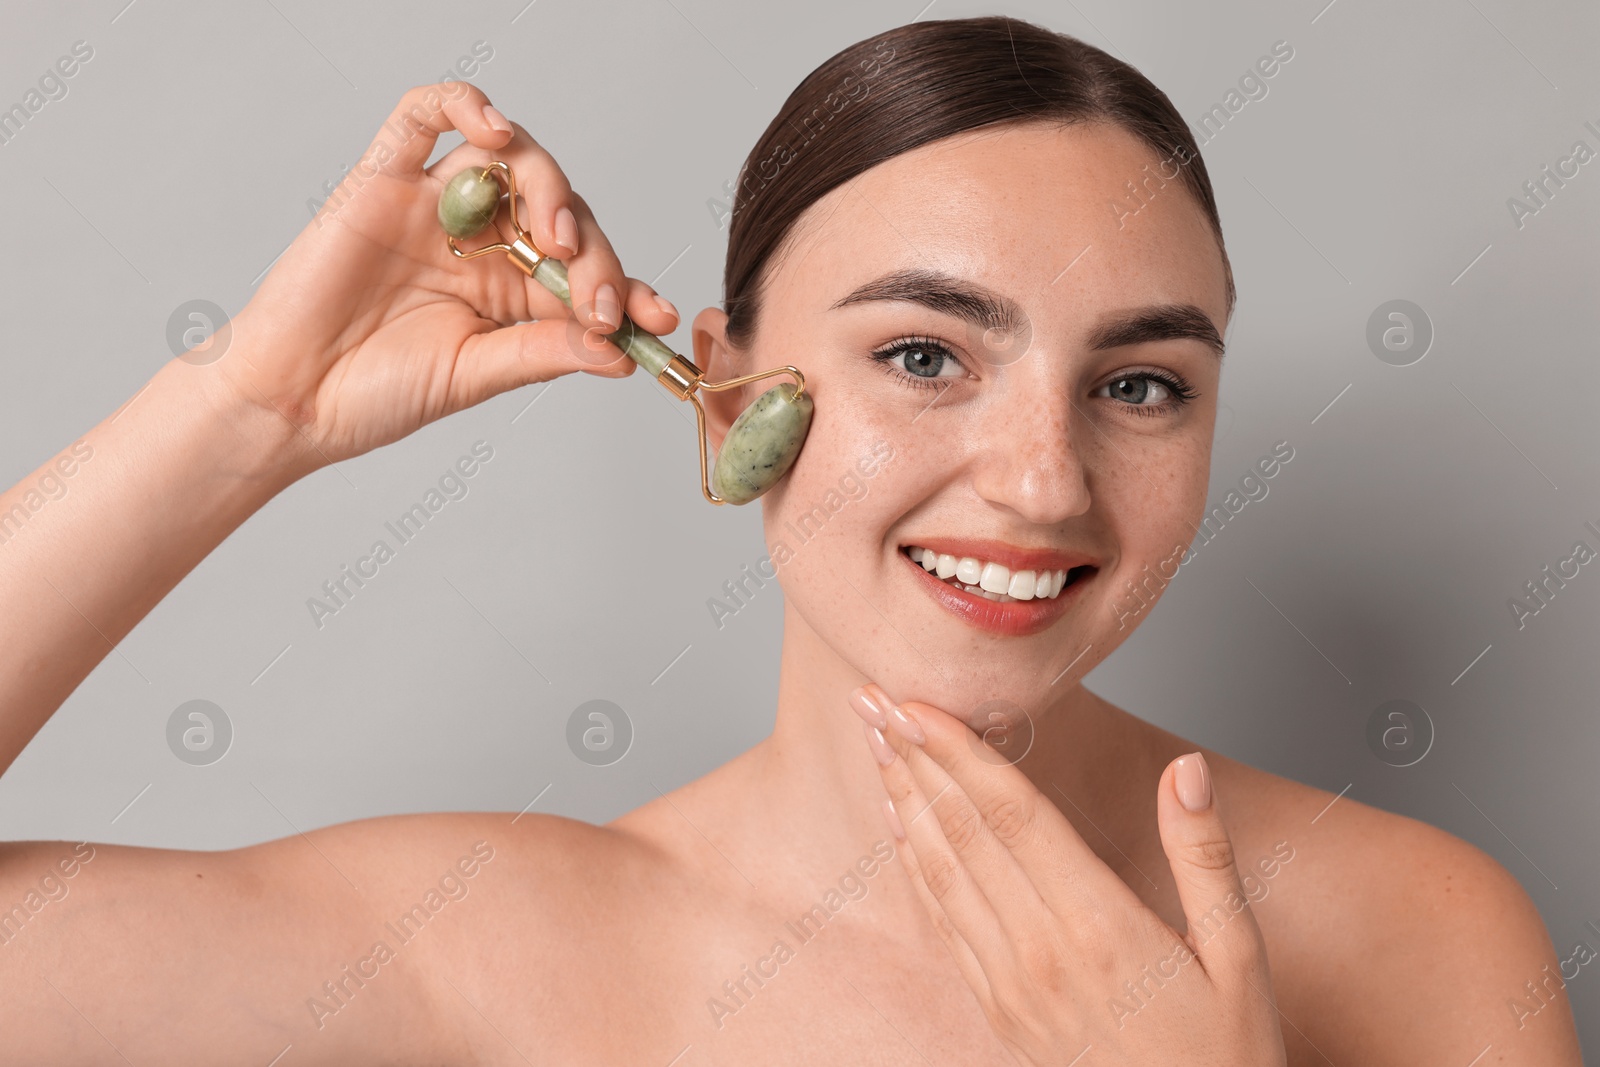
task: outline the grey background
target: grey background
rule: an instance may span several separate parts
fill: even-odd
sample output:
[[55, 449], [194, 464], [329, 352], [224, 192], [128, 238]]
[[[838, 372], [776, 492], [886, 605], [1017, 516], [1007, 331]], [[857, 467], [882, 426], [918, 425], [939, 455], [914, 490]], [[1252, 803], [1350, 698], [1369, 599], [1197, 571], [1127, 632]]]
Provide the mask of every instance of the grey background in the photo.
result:
[[[1497, 856], [1533, 894], [1564, 957], [1600, 915], [1595, 798], [1600, 564], [1589, 566], [1519, 632], [1506, 602], [1597, 524], [1595, 295], [1600, 162], [1591, 162], [1519, 230], [1505, 202], [1581, 139], [1600, 150], [1595, 8], [1492, 0], [1180, 3], [820, 3], [760, 6], [708, 0], [347, 5], [294, 0], [222, 5], [113, 0], [86, 5], [11, 5], [0, 45], [0, 104], [10, 106], [79, 38], [95, 55], [0, 153], [6, 359], [0, 398], [0, 476], [16, 482], [130, 397], [168, 359], [167, 318], [183, 301], [208, 298], [234, 314], [310, 215], [306, 202], [359, 157], [404, 89], [437, 79], [480, 39], [495, 53], [472, 80], [546, 144], [593, 206], [630, 272], [655, 282], [686, 314], [719, 300], [725, 234], [709, 208], [793, 85], [837, 48], [897, 23], [1002, 10], [1082, 37], [1144, 70], [1194, 125], [1278, 39], [1296, 54], [1205, 148], [1241, 296], [1230, 334], [1211, 490], [1213, 503], [1281, 439], [1296, 457], [1188, 566], [1132, 640], [1088, 678], [1091, 688], [1155, 722], [1255, 765], [1441, 826]], [[705, 601], [764, 552], [757, 509], [710, 508], [695, 484], [692, 414], [644, 376], [615, 383], [578, 375], [511, 393], [293, 486], [219, 547], [92, 673], [0, 783], [0, 835], [193, 848], [234, 847], [349, 819], [397, 812], [536, 808], [600, 822], [712, 769], [765, 736], [773, 719], [782, 594], [768, 590], [718, 631]], [[305, 602], [482, 438], [495, 457], [340, 613], [316, 629]], [[1408, 768], [1389, 767], [1367, 748], [1367, 717], [1391, 698], [1425, 707], [1438, 733], [1428, 757]], [[1436, 330], [1430, 353], [1408, 368], [1385, 365], [1365, 343], [1368, 315], [1392, 298], [1417, 302]], [[588, 700], [613, 700], [633, 722], [632, 750], [607, 767], [580, 762], [565, 743], [568, 715]], [[165, 737], [174, 708], [197, 698], [223, 707], [235, 733], [225, 758], [201, 767], [174, 758]], [[1600, 979], [1585, 968], [1569, 986], [1590, 1051], [1600, 1048]], [[661, 532], [656, 546], [629, 537], [646, 513]]]

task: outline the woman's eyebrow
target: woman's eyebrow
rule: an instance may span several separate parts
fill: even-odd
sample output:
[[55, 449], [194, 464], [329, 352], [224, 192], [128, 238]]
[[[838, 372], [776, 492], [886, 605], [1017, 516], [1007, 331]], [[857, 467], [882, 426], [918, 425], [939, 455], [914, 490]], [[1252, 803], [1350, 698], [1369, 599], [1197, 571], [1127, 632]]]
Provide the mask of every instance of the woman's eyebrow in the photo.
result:
[[1224, 356], [1225, 344], [1209, 317], [1199, 308], [1191, 304], [1164, 304], [1117, 312], [1101, 321], [1091, 332], [1089, 346], [1093, 350], [1108, 349], [1128, 345], [1172, 339], [1193, 338], [1207, 345], [1218, 358]]
[[935, 311], [968, 320], [980, 329], [995, 328], [1010, 331], [1019, 330], [1028, 318], [1015, 302], [978, 284], [940, 271], [923, 268], [906, 268], [883, 275], [858, 287], [832, 305], [830, 310], [862, 302], [885, 300], [900, 300], [918, 303]]
[[[982, 329], [1021, 330], [1028, 317], [1014, 301], [979, 284], [940, 271], [923, 268], [905, 268], [864, 283], [830, 306], [830, 310], [858, 303], [882, 300], [899, 300], [918, 303], [935, 311], [964, 319]], [[1090, 350], [1100, 350], [1147, 342], [1186, 338], [1198, 339], [1220, 357], [1226, 346], [1208, 316], [1193, 304], [1162, 304], [1115, 312], [1094, 326], [1089, 337]]]

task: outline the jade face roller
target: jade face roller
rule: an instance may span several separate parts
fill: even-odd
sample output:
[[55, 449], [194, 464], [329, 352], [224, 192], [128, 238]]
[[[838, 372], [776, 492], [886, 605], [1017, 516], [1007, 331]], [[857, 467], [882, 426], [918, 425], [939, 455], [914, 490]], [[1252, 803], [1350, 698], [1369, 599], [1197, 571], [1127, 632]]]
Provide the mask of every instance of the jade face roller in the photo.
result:
[[[679, 398], [692, 403], [696, 410], [703, 496], [713, 504], [744, 504], [761, 496], [782, 478], [796, 459], [810, 424], [814, 401], [804, 390], [804, 376], [792, 365], [715, 383], [704, 382], [704, 372], [652, 334], [638, 327], [624, 312], [618, 328], [605, 337]], [[543, 254], [517, 222], [515, 178], [510, 166], [498, 160], [481, 167], [471, 167], [454, 176], [442, 192], [437, 213], [452, 254], [464, 260], [501, 250], [520, 269], [572, 307], [566, 264]], [[718, 453], [713, 471], [708, 472], [704, 410], [695, 394], [698, 390], [719, 391], [778, 374], [792, 375], [794, 383], [783, 383], [762, 393], [733, 422]], [[464, 253], [455, 241], [473, 237], [493, 224], [503, 192], [497, 174], [504, 174], [514, 239]]]

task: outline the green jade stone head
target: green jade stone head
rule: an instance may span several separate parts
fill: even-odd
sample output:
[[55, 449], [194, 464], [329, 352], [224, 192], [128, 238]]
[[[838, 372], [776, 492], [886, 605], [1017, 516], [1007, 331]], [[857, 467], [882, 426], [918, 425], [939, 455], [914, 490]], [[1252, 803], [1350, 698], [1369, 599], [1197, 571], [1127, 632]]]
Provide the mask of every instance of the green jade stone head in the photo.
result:
[[786, 382], [762, 393], [732, 424], [718, 453], [711, 479], [711, 488], [718, 497], [731, 504], [744, 504], [761, 496], [786, 474], [796, 458], [807, 434], [814, 408], [810, 393], [795, 396], [797, 386], [792, 382]]
[[486, 174], [482, 167], [468, 167], [450, 180], [441, 195], [438, 207], [438, 217], [442, 227], [449, 236], [462, 240], [475, 236], [486, 228], [495, 217], [503, 191], [492, 172]]

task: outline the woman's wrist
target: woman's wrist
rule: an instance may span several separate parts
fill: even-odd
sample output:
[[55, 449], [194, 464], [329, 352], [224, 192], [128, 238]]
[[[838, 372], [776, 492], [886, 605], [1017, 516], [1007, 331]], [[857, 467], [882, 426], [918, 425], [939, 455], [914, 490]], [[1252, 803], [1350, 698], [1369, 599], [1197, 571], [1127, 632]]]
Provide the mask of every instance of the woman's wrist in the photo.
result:
[[[309, 437], [263, 395], [249, 397], [251, 374], [234, 373], [218, 364], [194, 366], [177, 359], [168, 363], [152, 380], [152, 388], [158, 385], [176, 396], [187, 396], [185, 435], [205, 443], [217, 475], [256, 490], [266, 490], [268, 498], [328, 463]], [[237, 340], [223, 359], [249, 363], [250, 351], [240, 349]]]

